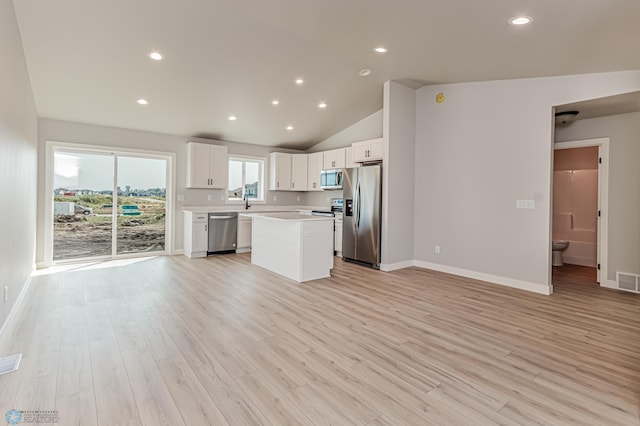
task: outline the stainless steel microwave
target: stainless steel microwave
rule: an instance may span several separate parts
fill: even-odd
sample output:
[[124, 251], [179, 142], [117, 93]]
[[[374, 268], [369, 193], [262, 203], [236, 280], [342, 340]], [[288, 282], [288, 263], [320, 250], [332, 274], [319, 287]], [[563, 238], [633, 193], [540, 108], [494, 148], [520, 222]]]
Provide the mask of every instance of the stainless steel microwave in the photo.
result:
[[333, 169], [329, 170], [322, 170], [321, 172], [320, 187], [323, 189], [342, 189], [343, 185], [343, 169]]

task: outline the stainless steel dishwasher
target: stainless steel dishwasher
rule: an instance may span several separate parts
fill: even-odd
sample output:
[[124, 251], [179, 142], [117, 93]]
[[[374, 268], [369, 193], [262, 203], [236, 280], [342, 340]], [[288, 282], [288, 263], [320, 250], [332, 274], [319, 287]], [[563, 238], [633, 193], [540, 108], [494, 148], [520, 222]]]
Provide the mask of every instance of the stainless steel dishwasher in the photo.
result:
[[208, 248], [208, 255], [230, 253], [235, 253], [237, 242], [237, 222], [238, 214], [234, 212], [232, 213], [209, 213]]

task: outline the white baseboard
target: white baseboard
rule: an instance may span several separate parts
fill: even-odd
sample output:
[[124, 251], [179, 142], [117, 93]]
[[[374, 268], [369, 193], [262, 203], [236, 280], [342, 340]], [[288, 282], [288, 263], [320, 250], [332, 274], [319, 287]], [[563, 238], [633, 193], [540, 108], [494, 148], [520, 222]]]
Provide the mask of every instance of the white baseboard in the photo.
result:
[[22, 287], [22, 288], [15, 302], [0, 329], [0, 337], [4, 333], [5, 329], [10, 322], [13, 318], [21, 305], [27, 291], [30, 286], [32, 279], [32, 275], [33, 271], [32, 271]]
[[563, 262], [569, 264], [582, 266], [593, 267], [597, 267], [597, 263], [596, 259], [590, 257], [574, 256], [569, 256], [563, 255]]
[[553, 286], [534, 283], [496, 275], [488, 274], [470, 270], [422, 261], [414, 261], [414, 266], [422, 268], [434, 270], [464, 277], [475, 279], [492, 283], [524, 290], [546, 295], [549, 295], [553, 293]]
[[51, 264], [52, 263], [43, 261], [41, 262], [36, 262], [36, 268], [34, 269], [43, 269], [47, 268], [51, 266]]
[[380, 270], [386, 272], [390, 272], [395, 270], [402, 269], [410, 267], [415, 266], [415, 261], [413, 260], [410, 260], [406, 261], [388, 264], [380, 264]]
[[183, 255], [184, 253], [184, 249], [174, 249], [171, 253], [171, 255]]
[[244, 253], [251, 252], [251, 248], [238, 248], [240, 249], [236, 249], [236, 253]]

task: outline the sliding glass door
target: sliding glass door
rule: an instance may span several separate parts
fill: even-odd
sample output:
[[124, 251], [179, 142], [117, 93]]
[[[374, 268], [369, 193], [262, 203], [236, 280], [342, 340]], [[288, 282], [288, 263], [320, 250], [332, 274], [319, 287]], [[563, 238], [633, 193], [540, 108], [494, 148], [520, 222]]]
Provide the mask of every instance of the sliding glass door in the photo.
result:
[[117, 161], [117, 197], [118, 213], [116, 235], [116, 254], [164, 251], [165, 247], [166, 221], [166, 160], [150, 158], [118, 156]]
[[53, 151], [53, 256], [52, 261], [66, 261], [97, 258], [110, 258], [115, 256], [165, 252], [167, 241], [166, 203], [168, 175], [168, 159], [155, 156], [75, 151], [65, 149]]

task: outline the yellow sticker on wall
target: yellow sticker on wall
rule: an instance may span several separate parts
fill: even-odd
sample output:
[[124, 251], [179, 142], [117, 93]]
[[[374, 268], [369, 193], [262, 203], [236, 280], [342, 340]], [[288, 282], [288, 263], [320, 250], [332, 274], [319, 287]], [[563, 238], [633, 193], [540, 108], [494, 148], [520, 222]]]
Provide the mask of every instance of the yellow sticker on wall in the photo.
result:
[[439, 104], [443, 103], [445, 100], [445, 95], [442, 93], [438, 93], [435, 98], [436, 102]]

